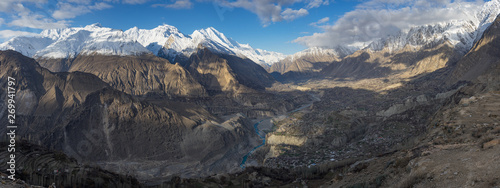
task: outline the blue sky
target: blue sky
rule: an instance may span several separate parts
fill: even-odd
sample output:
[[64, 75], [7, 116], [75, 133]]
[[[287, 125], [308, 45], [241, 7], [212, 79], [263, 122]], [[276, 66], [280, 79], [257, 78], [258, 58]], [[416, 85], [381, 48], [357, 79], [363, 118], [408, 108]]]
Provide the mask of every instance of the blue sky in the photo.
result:
[[[87, 0], [65, 0], [61, 1], [45, 0], [1, 0], [0, 5], [0, 40], [4, 41], [14, 36], [38, 33], [43, 29], [83, 26], [99, 22], [102, 26], [125, 30], [135, 26], [144, 29], [151, 29], [162, 24], [173, 25], [186, 34], [191, 34], [194, 30], [209, 27], [213, 27], [233, 39], [243, 44], [247, 43], [256, 48], [290, 54], [297, 52], [311, 46], [331, 47], [353, 41], [368, 42], [378, 37], [407, 28], [413, 25], [428, 24], [457, 18], [456, 11], [461, 7], [482, 5], [482, 1], [420, 0], [313, 0], [107, 0], [103, 1]], [[446, 11], [452, 8], [455, 12]], [[454, 18], [445, 16], [452, 14]], [[407, 24], [392, 24], [406, 22]]]

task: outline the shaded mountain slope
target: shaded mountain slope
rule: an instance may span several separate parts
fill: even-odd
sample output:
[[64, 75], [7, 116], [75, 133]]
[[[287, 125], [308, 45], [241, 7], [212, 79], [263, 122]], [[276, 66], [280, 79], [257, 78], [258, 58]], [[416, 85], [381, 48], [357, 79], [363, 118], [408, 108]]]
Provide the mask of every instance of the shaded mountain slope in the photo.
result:
[[167, 60], [155, 56], [151, 54], [147, 54], [142, 56], [105, 56], [101, 55], [83, 56], [78, 56], [73, 62], [69, 71], [79, 71], [91, 73], [97, 76], [117, 89], [133, 95], [143, 95], [149, 93], [161, 93], [178, 96], [197, 97], [206, 95], [204, 88], [191, 76], [191, 74], [178, 64], [172, 64]]
[[499, 79], [498, 75], [500, 75], [500, 30], [500, 15], [484, 33], [483, 36], [474, 46], [457, 64], [457, 66], [448, 80], [448, 84], [452, 84], [460, 80], [471, 81], [482, 83], [487, 83], [490, 85], [495, 85], [497, 89], [500, 87], [498, 83]]
[[263, 91], [265, 87], [269, 87], [275, 82], [271, 75], [269, 74], [260, 66], [248, 59], [242, 59], [235, 56], [216, 54], [205, 48], [204, 48], [195, 53], [194, 53], [184, 65], [209, 92], [214, 93], [222, 92], [241, 93], [255, 92], [252, 90], [258, 90]]
[[49, 116], [56, 112], [70, 107], [74, 107], [83, 103], [88, 94], [109, 86], [94, 75], [79, 72], [67, 73], [53, 73], [42, 67], [34, 60], [14, 51], [0, 51], [0, 65], [2, 68], [0, 72], [0, 77], [2, 78], [1, 85], [5, 85], [7, 81], [6, 77], [10, 76], [16, 79], [18, 91], [15, 99], [19, 102], [17, 112], [20, 115], [28, 115], [32, 114]]
[[[64, 73], [53, 73], [41, 67], [32, 59], [13, 51], [1, 51], [0, 55], [1, 85], [5, 86], [8, 75], [17, 79], [16, 108], [17, 114], [16, 121], [18, 126], [17, 133], [18, 138], [25, 139], [56, 150], [61, 150], [80, 161], [97, 164], [114, 171], [131, 173], [142, 179], [175, 175], [194, 176], [237, 169], [242, 155], [252, 147], [248, 142], [252, 137], [251, 124], [242, 116], [235, 116], [224, 120], [220, 120], [196, 105], [184, 103], [185, 107], [177, 112], [175, 106], [168, 103], [164, 105], [155, 105], [112, 88], [92, 74], [78, 72]], [[2, 117], [6, 116], [6, 103], [1, 103]], [[6, 131], [6, 121], [1, 126], [0, 131]], [[6, 99], [6, 92], [2, 89], [0, 96]], [[154, 174], [151, 170], [160, 167], [162, 168]], [[186, 168], [175, 167], [182, 162]], [[227, 161], [223, 165], [220, 161]]]
[[206, 95], [204, 88], [192, 77], [190, 73], [180, 66], [172, 64], [167, 60], [150, 54], [145, 54], [138, 56], [129, 56], [107, 55], [92, 54], [90, 55], [78, 55], [77, 57], [69, 59], [49, 59], [43, 58], [37, 60], [42, 62], [42, 66], [56, 72], [77, 71], [90, 73], [95, 75], [115, 88], [126, 93], [134, 95], [144, 95], [150, 93], [156, 93], [176, 96], [197, 97]]

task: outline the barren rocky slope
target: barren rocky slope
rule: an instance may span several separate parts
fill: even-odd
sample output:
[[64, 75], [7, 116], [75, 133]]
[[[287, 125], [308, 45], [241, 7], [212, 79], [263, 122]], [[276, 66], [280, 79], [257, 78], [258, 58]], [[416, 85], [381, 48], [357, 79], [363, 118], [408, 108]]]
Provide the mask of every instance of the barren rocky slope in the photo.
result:
[[395, 52], [389, 52], [389, 48], [379, 51], [364, 50], [358, 51], [340, 61], [334, 62], [321, 70], [321, 74], [329, 78], [346, 78], [355, 79], [378, 78], [387, 77], [390, 75], [394, 75], [400, 78], [410, 78], [421, 74], [433, 72], [439, 69], [450, 66], [458, 60], [461, 56], [460, 52], [455, 51], [453, 47], [444, 41], [440, 43], [417, 48], [409, 46]]
[[198, 97], [206, 95], [204, 88], [192, 77], [190, 73], [178, 64], [174, 65], [165, 59], [157, 57], [151, 54], [146, 54], [139, 56], [98, 55], [80, 55], [73, 59], [65, 61], [71, 61], [67, 69], [57, 69], [52, 67], [59, 64], [58, 62], [64, 60], [58, 59], [43, 59], [42, 66], [46, 67], [53, 71], [68, 71], [72, 72], [77, 71], [90, 73], [97, 76], [118, 90], [134, 95], [144, 95], [150, 93], [158, 93], [176, 96]]
[[453, 72], [448, 81], [448, 83], [452, 83], [461, 80], [465, 80], [470, 81], [474, 80], [480, 83], [486, 83], [491, 86], [494, 86], [498, 88], [498, 72], [500, 61], [499, 55], [500, 47], [500, 39], [499, 35], [500, 31], [500, 17], [497, 18], [488, 29], [484, 32], [482, 37], [473, 47], [457, 64], [457, 68]]
[[[166, 95], [173, 97], [202, 97], [221, 93], [245, 93], [259, 91], [263, 91], [265, 87], [269, 87], [275, 82], [274, 78], [261, 67], [249, 59], [245, 59], [230, 55], [217, 54], [203, 47], [193, 54], [188, 59], [172, 65], [168, 60], [149, 54], [144, 54], [139, 56], [95, 55], [80, 55], [73, 59], [39, 59], [43, 66], [55, 71], [80, 71], [94, 74], [113, 87], [128, 94], [137, 95], [155, 94]], [[65, 69], [53, 68], [63, 66], [68, 67]]]
[[[0, 65], [2, 68], [0, 72], [1, 79], [0, 84], [4, 87], [7, 83], [7, 77], [10, 76], [16, 79], [18, 91], [16, 97], [19, 102], [17, 105], [17, 114], [22, 115], [28, 115], [51, 116], [60, 111], [69, 108], [81, 105], [89, 94], [98, 90], [108, 87], [109, 86], [94, 75], [79, 72], [67, 73], [53, 73], [42, 67], [34, 60], [14, 51], [0, 51]], [[4, 90], [1, 94], [6, 94]]]
[[277, 72], [281, 74], [284, 74], [288, 72], [304, 73], [311, 72], [317, 72], [332, 62], [337, 61], [346, 56], [347, 54], [342, 53], [338, 53], [337, 50], [331, 49], [314, 48], [310, 48], [305, 50], [289, 56], [286, 58], [276, 63], [272, 64], [268, 71], [269, 72]]
[[[238, 115], [224, 119], [219, 119], [195, 104], [179, 102], [176, 106], [173, 101], [154, 104], [113, 89], [94, 75], [79, 72], [67, 73], [53, 73], [41, 67], [32, 59], [13, 51], [5, 51], [0, 53], [3, 86], [8, 75], [17, 78], [17, 111], [18, 135], [20, 139], [25, 139], [66, 153], [82, 162], [96, 163], [117, 172], [134, 174], [140, 178], [162, 177], [177, 174], [185, 176], [196, 176], [219, 171], [229, 171], [238, 167], [241, 155], [252, 147], [249, 143], [253, 137], [250, 125], [244, 116]], [[184, 164], [183, 169], [175, 166], [180, 164]], [[1, 109], [6, 109], [6, 105], [2, 103]], [[2, 124], [1, 128], [5, 131], [6, 125]], [[1, 96], [5, 96], [6, 92], [2, 91]], [[183, 108], [176, 108], [178, 106], [187, 106]], [[193, 173], [195, 168], [198, 173]]]
[[235, 56], [216, 54], [205, 48], [200, 48], [198, 52], [194, 53], [184, 65], [194, 76], [210, 93], [214, 94], [222, 92], [237, 93], [245, 93], [252, 92], [252, 90], [259, 90], [261, 91], [270, 86], [275, 82], [272, 76], [270, 75], [260, 66], [248, 59], [242, 59]]

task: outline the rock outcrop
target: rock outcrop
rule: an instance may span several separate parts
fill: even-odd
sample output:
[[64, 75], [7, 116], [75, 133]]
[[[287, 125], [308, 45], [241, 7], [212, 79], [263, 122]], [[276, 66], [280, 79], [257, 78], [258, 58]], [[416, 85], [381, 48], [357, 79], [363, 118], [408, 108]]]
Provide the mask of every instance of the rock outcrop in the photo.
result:
[[194, 53], [184, 65], [194, 76], [209, 92], [213, 94], [221, 92], [238, 93], [245, 93], [254, 92], [258, 90], [262, 91], [267, 87], [271, 86], [275, 81], [270, 74], [269, 74], [260, 66], [248, 59], [243, 59], [235, 56], [216, 54], [207, 49], [202, 47], [197, 53]]

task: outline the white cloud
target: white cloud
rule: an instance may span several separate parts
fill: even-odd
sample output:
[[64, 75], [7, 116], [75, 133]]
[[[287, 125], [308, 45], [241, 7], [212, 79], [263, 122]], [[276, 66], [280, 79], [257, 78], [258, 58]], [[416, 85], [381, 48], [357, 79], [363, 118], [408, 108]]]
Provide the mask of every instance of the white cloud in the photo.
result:
[[445, 6], [452, 3], [451, 0], [372, 0], [360, 4], [356, 7], [362, 9], [396, 9], [404, 7], [411, 6], [416, 8], [433, 7], [440, 7]]
[[48, 29], [59, 28], [63, 28], [68, 26], [68, 21], [62, 20], [56, 22], [51, 19], [50, 19], [38, 14], [23, 14], [19, 17], [17, 17], [13, 19], [14, 20], [7, 25], [11, 26], [15, 26], [32, 28], [37, 29]]
[[[362, 43], [368, 43], [372, 41], [400, 31], [408, 29], [414, 26], [433, 24], [440, 22], [444, 22], [463, 19], [469, 17], [467, 14], [468, 10], [476, 7], [481, 3], [461, 2], [451, 2], [448, 0], [405, 0], [401, 1], [391, 0], [373, 0], [362, 4], [355, 10], [345, 14], [332, 25], [325, 25], [321, 26], [324, 32], [298, 38], [292, 41], [310, 47], [334, 47], [345, 44]], [[374, 8], [366, 8], [368, 7], [376, 7]]]
[[309, 9], [314, 8], [320, 7], [322, 5], [329, 5], [329, 1], [327, 0], [310, 0], [310, 1], [306, 7], [307, 8]]
[[193, 5], [190, 0], [177, 0], [172, 4], [156, 4], [152, 6], [155, 7], [162, 7], [166, 8], [183, 9], [188, 9], [192, 8]]
[[68, 2], [78, 4], [84, 4], [88, 5], [92, 3], [92, 0], [65, 0]]
[[298, 10], [294, 10], [290, 8], [286, 8], [281, 14], [282, 18], [288, 21], [291, 21], [297, 18], [305, 16], [309, 14], [309, 13], [306, 9], [302, 8]]
[[113, 7], [112, 6], [106, 3], [100, 2], [90, 6], [88, 5], [76, 5], [68, 3], [58, 3], [59, 9], [53, 12], [52, 17], [56, 19], [67, 19], [74, 18], [77, 16], [91, 12], [94, 10], [101, 10], [109, 8]]
[[47, 2], [47, 0], [1, 0], [0, 3], [0, 12], [10, 12], [15, 11], [15, 9], [18, 5], [22, 5], [22, 3], [26, 2], [30, 3], [39, 4], [43, 4]]
[[324, 23], [328, 22], [330, 19], [329, 17], [325, 17], [321, 19], [316, 22], [311, 23], [310, 25], [315, 26], [317, 26]]
[[263, 23], [264, 25], [268, 25], [271, 22], [276, 22], [281, 21], [283, 20], [280, 14], [281, 14], [281, 5], [277, 4], [276, 4], [274, 0], [237, 0], [237, 1], [229, 3], [228, 4], [229, 6], [237, 8], [243, 8], [252, 12], [256, 14]]
[[[47, 4], [47, 0], [2, 0], [0, 3], [0, 12], [6, 12], [11, 16], [2, 21], [4, 22], [8, 22], [7, 25], [10, 26], [15, 26], [23, 28], [45, 29], [54, 28], [59, 28], [67, 26], [67, 21], [57, 21], [57, 22], [50, 18], [46, 17], [48, 15], [44, 15], [48, 10], [43, 9], [43, 4]], [[33, 12], [23, 4], [33, 4], [37, 6], [33, 7], [40, 9], [34, 12]], [[12, 33], [15, 31], [9, 30], [4, 30], [4, 36], [6, 36], [6, 33]], [[22, 31], [16, 31], [18, 33]]]
[[0, 30], [0, 38], [7, 39], [18, 36], [31, 36], [38, 35], [37, 33], [33, 33], [24, 31], [20, 31], [6, 30]]
[[[242, 8], [247, 10], [257, 15], [261, 21], [264, 26], [268, 25], [275, 22], [279, 22], [285, 20], [289, 21], [305, 16], [309, 14], [308, 10], [312, 8], [316, 8], [322, 5], [328, 5], [329, 0], [238, 0], [234, 1], [222, 0], [214, 0], [222, 6], [233, 8]], [[303, 8], [294, 9], [290, 8], [293, 4], [296, 8], [295, 4], [301, 4]]]
[[143, 4], [148, 2], [151, 0], [123, 0], [122, 2], [126, 4]]

